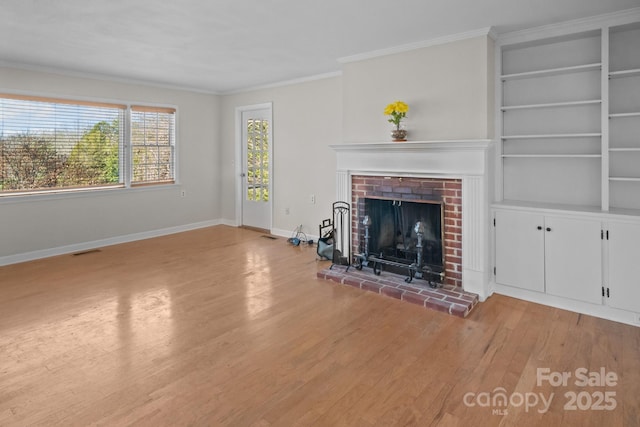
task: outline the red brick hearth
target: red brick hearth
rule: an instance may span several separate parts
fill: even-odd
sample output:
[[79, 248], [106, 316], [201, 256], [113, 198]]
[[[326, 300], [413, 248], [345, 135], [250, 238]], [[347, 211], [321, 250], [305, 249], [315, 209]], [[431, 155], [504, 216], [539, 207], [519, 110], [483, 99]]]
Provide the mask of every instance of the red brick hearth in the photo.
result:
[[327, 268], [318, 272], [316, 277], [384, 295], [463, 318], [469, 314], [478, 301], [478, 295], [463, 291], [461, 288], [446, 284], [441, 288], [431, 288], [417, 284], [417, 280], [411, 283], [405, 283], [404, 276], [383, 272], [379, 276], [375, 276], [372, 271], [366, 268], [360, 272], [352, 266], [347, 272], [347, 267], [334, 265], [332, 269]]

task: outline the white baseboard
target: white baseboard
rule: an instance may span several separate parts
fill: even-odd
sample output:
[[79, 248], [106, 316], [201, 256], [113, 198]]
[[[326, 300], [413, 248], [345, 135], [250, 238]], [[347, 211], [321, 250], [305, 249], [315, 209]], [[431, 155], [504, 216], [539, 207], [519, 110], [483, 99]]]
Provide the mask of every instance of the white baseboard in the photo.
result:
[[531, 302], [579, 313], [627, 324], [635, 326], [640, 326], [636, 321], [636, 314], [604, 305], [598, 305], [570, 299], [549, 295], [545, 293], [536, 292], [517, 288], [493, 283], [495, 294], [499, 294]]
[[[286, 230], [274, 228], [271, 229], [271, 234], [278, 236], [283, 237], [289, 238], [294, 237], [295, 231], [293, 230]], [[312, 240], [317, 243], [318, 237], [319, 236], [306, 233], [304, 233], [306, 236], [307, 240]]]
[[60, 255], [72, 253], [118, 244], [183, 232], [223, 224], [224, 220], [210, 220], [166, 228], [125, 235], [57, 247], [1, 257], [0, 258], [0, 266], [2, 266], [24, 262]]
[[220, 225], [224, 225], [234, 227], [238, 227], [239, 225], [235, 219], [221, 219], [220, 221]]

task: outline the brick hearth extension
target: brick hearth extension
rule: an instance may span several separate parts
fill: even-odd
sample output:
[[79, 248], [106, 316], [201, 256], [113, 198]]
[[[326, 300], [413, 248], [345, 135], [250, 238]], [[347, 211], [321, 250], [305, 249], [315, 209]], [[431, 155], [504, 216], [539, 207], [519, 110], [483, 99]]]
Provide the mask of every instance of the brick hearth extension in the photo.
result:
[[365, 270], [359, 271], [352, 266], [347, 272], [346, 267], [336, 265], [331, 269], [327, 268], [318, 272], [316, 277], [388, 296], [459, 317], [466, 318], [478, 301], [478, 295], [464, 291], [459, 287], [445, 284], [442, 288], [432, 288], [404, 282], [404, 276], [383, 272], [377, 277], [370, 271]]

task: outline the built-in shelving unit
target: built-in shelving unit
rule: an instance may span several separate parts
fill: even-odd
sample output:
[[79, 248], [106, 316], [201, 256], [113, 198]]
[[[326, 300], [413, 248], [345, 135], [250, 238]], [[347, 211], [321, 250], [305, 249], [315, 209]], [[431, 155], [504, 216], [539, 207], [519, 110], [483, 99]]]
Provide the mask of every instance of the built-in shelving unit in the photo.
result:
[[540, 104], [520, 105], [509, 106], [505, 106], [501, 107], [501, 111], [517, 110], [522, 109], [548, 108], [574, 106], [596, 104], [601, 104], [601, 100], [596, 100], [574, 101], [564, 102], [560, 102]]
[[619, 181], [636, 182], [640, 182], [640, 177], [635, 178], [629, 177], [610, 177], [609, 180], [612, 181]]
[[608, 76], [609, 106], [608, 116], [610, 133], [609, 144], [609, 206], [614, 209], [618, 208], [629, 209], [640, 209], [640, 23], [635, 23], [610, 28], [609, 41], [609, 72]]
[[598, 25], [595, 29], [578, 32], [558, 32], [552, 37], [518, 37], [513, 43], [501, 43], [499, 57], [499, 101], [501, 140], [499, 150], [501, 187], [498, 192], [502, 203], [528, 202], [532, 203], [574, 205], [578, 208], [608, 210], [637, 210], [640, 217], [640, 22]]
[[640, 152], [640, 147], [638, 148], [610, 148], [610, 151], [613, 152]]
[[590, 64], [587, 64], [567, 67], [553, 68], [510, 74], [504, 74], [500, 77], [503, 81], [510, 80], [530, 78], [550, 76], [565, 74], [572, 74], [578, 72], [597, 70], [601, 69], [602, 65], [601, 63], [594, 63]]
[[630, 113], [623, 113], [609, 114], [609, 118], [616, 118], [631, 117], [640, 116], [640, 112], [634, 112]]
[[601, 49], [601, 30], [502, 46], [500, 69], [502, 142], [500, 156], [502, 160], [503, 196], [504, 200], [549, 203], [567, 203], [581, 205], [598, 205], [600, 201], [602, 146], [601, 112], [602, 108], [601, 79], [603, 68]]
[[492, 215], [495, 290], [499, 293], [635, 324], [640, 314], [640, 288], [637, 284], [640, 268], [636, 258], [640, 240], [640, 8], [618, 14], [504, 35], [499, 38], [496, 62], [499, 142], [497, 148], [497, 183]]
[[598, 154], [503, 154], [502, 157], [505, 158], [601, 158], [602, 156]]
[[631, 77], [640, 76], [640, 68], [636, 68], [638, 69], [633, 69], [618, 71], [610, 72], [609, 75], [610, 78], [616, 78]]
[[520, 135], [511, 135], [502, 137], [503, 140], [522, 139], [548, 139], [571, 138], [599, 137], [601, 137], [601, 133], [567, 133], [563, 134], [542, 134]]

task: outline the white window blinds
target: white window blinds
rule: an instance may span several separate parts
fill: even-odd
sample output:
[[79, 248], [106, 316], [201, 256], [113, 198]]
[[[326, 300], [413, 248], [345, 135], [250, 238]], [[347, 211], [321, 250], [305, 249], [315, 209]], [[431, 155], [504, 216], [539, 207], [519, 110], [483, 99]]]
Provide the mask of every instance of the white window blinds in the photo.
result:
[[140, 106], [131, 106], [131, 135], [132, 157], [133, 162], [132, 185], [160, 182], [174, 182], [175, 178], [174, 168], [175, 148], [175, 110], [168, 108], [160, 108]]
[[122, 105], [35, 97], [29, 97], [2, 94], [0, 98], [0, 192], [19, 192], [81, 187], [122, 185], [121, 158], [124, 118], [126, 107]]

